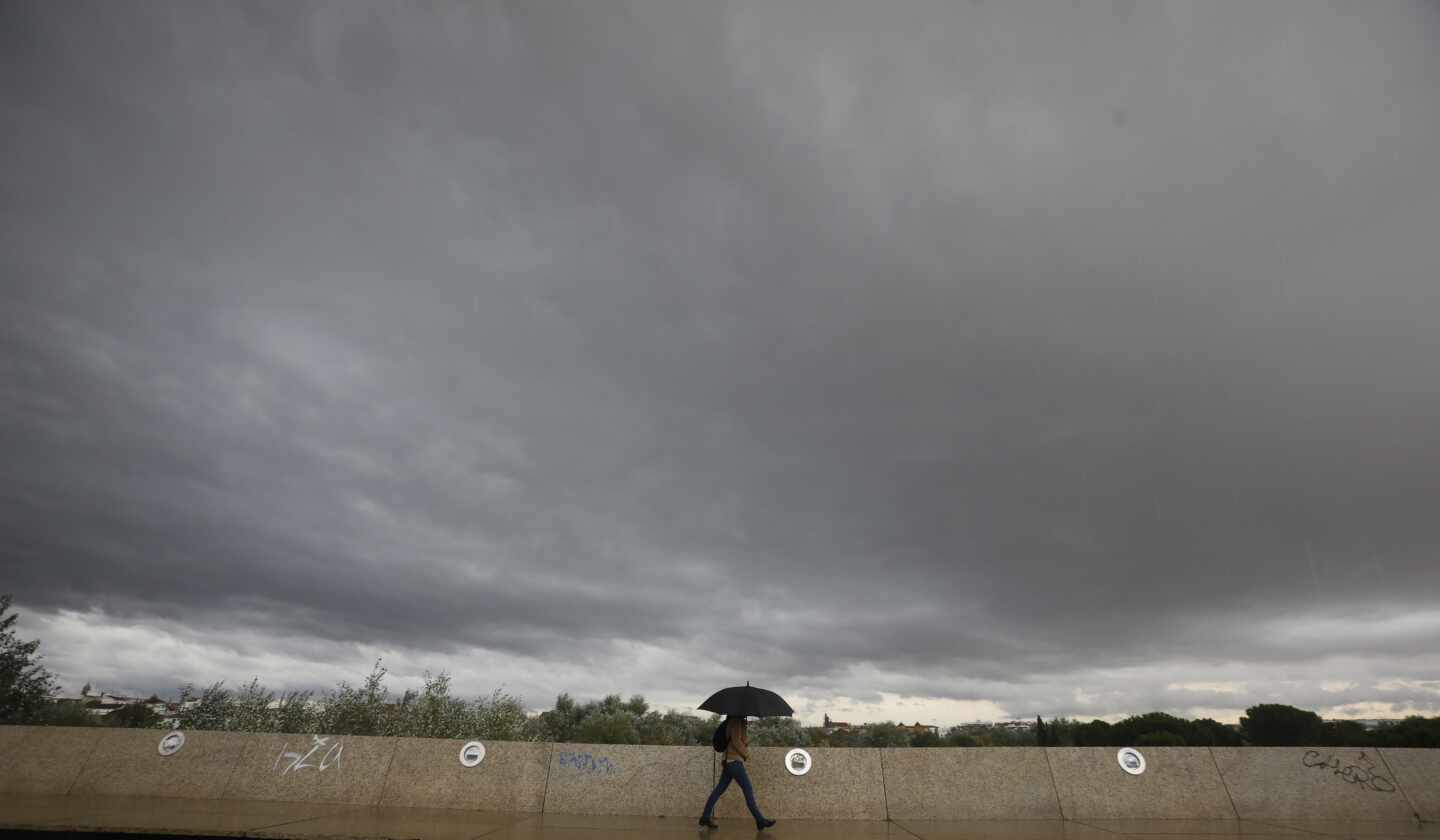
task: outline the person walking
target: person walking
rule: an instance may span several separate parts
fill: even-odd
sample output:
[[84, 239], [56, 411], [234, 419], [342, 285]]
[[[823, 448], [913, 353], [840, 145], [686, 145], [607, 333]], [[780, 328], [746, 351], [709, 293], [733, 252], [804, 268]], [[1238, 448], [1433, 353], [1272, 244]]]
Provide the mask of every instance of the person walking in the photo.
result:
[[699, 823], [702, 827], [719, 828], [712, 818], [715, 806], [732, 781], [737, 781], [745, 797], [747, 806], [754, 819], [759, 830], [775, 825], [776, 820], [764, 818], [756, 801], [752, 785], [745, 768], [745, 761], [749, 760], [746, 718], [742, 715], [729, 715], [725, 725], [726, 744], [723, 757], [721, 777], [708, 799]]

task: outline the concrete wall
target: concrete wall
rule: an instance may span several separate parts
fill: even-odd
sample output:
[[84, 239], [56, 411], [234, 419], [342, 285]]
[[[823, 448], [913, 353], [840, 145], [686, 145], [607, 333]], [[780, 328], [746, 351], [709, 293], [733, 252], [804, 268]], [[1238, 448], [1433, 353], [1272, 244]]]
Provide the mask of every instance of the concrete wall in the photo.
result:
[[[813, 764], [804, 776], [793, 776], [783, 765], [788, 748], [772, 747], [752, 747], [746, 770], [754, 788], [758, 805], [765, 817], [777, 819], [835, 819], [886, 820], [885, 787], [879, 750], [868, 748], [808, 748]], [[715, 814], [721, 818], [751, 818], [738, 784], [732, 783], [719, 801]], [[718, 782], [720, 755], [710, 751]]]
[[293, 734], [248, 734], [245, 749], [229, 778], [224, 794], [225, 799], [340, 803], [356, 805], [377, 805], [396, 749], [397, 738], [381, 737], [297, 735]]
[[[783, 766], [784, 748], [755, 748], [748, 769], [763, 812], [778, 819], [931, 820], [1093, 819], [1440, 820], [1440, 750], [1400, 749], [1381, 750], [1278, 748], [1145, 748], [1146, 774], [1131, 777], [1119, 768], [1113, 748], [811, 749], [813, 766], [806, 776], [791, 776]], [[460, 741], [187, 731], [186, 747], [170, 757], [157, 754], [161, 730], [0, 726], [0, 794], [154, 796], [197, 800], [292, 801], [581, 815], [698, 816], [716, 778], [717, 756], [709, 748], [486, 742], [486, 759], [475, 769], [459, 765]], [[749, 818], [737, 785], [720, 800], [717, 817]]]
[[1407, 798], [1422, 820], [1440, 822], [1440, 750], [1406, 748], [1388, 749], [1378, 750], [1387, 766], [1394, 774], [1393, 778], [1400, 790]]
[[713, 750], [708, 747], [676, 747], [619, 745], [553, 744], [544, 807], [545, 813], [596, 815], [699, 816], [711, 788]]
[[1353, 820], [1414, 819], [1414, 809], [1395, 783], [1395, 776], [1377, 749], [1273, 747], [1217, 748], [1210, 749], [1240, 819], [1327, 820]]
[[185, 747], [171, 756], [161, 756], [157, 750], [164, 731], [146, 729], [101, 729], [93, 731], [93, 750], [70, 791], [71, 795], [103, 795], [158, 796], [193, 799], [223, 799], [231, 775], [254, 736], [242, 733], [199, 731], [186, 733]]
[[1151, 747], [1140, 750], [1146, 761], [1146, 771], [1140, 775], [1130, 775], [1119, 766], [1116, 748], [1051, 747], [1045, 749], [1053, 775], [1061, 810], [1066, 819], [1235, 819], [1235, 813], [1213, 759], [1207, 748]]
[[449, 808], [505, 812], [538, 813], [543, 809], [552, 748], [548, 743], [485, 742], [486, 750], [484, 760], [476, 767], [468, 768], [459, 763], [459, 755], [465, 741], [436, 739], [398, 738], [379, 804], [383, 806]]
[[935, 820], [1014, 819], [1061, 819], [1061, 813], [1044, 748], [894, 748], [882, 750], [889, 819]]
[[40, 728], [25, 726], [0, 726], [0, 760], [3, 760], [4, 756], [8, 749], [22, 741], [30, 732]]
[[5, 732], [0, 755], [0, 793], [20, 793], [62, 795], [68, 794], [90, 756], [100, 730], [84, 727], [0, 727]]

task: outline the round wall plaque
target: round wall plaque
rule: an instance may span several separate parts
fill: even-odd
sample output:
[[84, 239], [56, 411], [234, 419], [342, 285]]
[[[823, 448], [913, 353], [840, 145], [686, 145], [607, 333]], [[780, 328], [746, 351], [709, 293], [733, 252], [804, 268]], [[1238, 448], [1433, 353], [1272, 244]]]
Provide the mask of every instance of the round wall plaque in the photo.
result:
[[1119, 750], [1117, 754], [1117, 761], [1124, 771], [1133, 775], [1140, 775], [1145, 771], [1146, 763], [1142, 754], [1137, 749], [1127, 747]]
[[463, 746], [460, 752], [460, 763], [465, 767], [470, 768], [479, 765], [484, 759], [486, 752], [485, 746], [479, 741], [470, 741]]
[[185, 734], [180, 731], [172, 731], [161, 738], [158, 745], [158, 751], [161, 756], [171, 756], [180, 750], [185, 745]]
[[806, 774], [812, 766], [812, 759], [809, 753], [803, 749], [796, 748], [790, 750], [785, 757], [785, 767], [792, 775], [801, 776]]

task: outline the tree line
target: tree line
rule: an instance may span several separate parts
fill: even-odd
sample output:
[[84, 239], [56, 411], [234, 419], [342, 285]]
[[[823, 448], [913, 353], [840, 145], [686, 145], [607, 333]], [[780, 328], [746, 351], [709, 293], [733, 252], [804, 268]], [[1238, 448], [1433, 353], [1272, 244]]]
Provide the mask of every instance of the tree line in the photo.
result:
[[[546, 742], [708, 746], [720, 716], [653, 710], [642, 695], [612, 695], [582, 703], [562, 693], [551, 709], [528, 716], [520, 698], [501, 691], [469, 699], [452, 696], [449, 674], [424, 675], [422, 688], [393, 696], [384, 684], [387, 671], [378, 662], [359, 687], [342, 681], [335, 689], [324, 692], [270, 692], [255, 679], [235, 690], [217, 682], [202, 690], [183, 685], [177, 715], [167, 720], [150, 709], [146, 702], [134, 703], [99, 717], [79, 703], [54, 703], [56, 685], [35, 656], [39, 641], [21, 642], [15, 637], [9, 596], [0, 596], [0, 724], [93, 725], [226, 731], [390, 736]], [[1414, 717], [1371, 731], [1352, 721], [1323, 721], [1317, 713], [1277, 703], [1248, 707], [1237, 730], [1211, 719], [1188, 720], [1160, 712], [1132, 716], [1115, 723], [1058, 718], [1021, 728], [994, 724], [959, 725], [942, 732], [908, 730], [891, 721], [831, 730], [802, 726], [792, 718], [769, 718], [750, 723], [751, 745], [791, 747], [1197, 746], [1440, 747], [1440, 717]]]

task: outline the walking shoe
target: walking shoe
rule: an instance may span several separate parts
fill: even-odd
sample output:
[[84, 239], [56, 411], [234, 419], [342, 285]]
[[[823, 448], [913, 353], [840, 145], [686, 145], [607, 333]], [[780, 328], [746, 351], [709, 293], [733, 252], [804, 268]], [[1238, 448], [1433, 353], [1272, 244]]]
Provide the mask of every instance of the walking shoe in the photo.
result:
[[771, 819], [767, 819], [762, 821], [757, 821], [757, 830], [761, 830], [775, 825], [777, 820]]
[[702, 827], [717, 828], [720, 826], [712, 819], [708, 820], [702, 816], [699, 820], [698, 825]]

